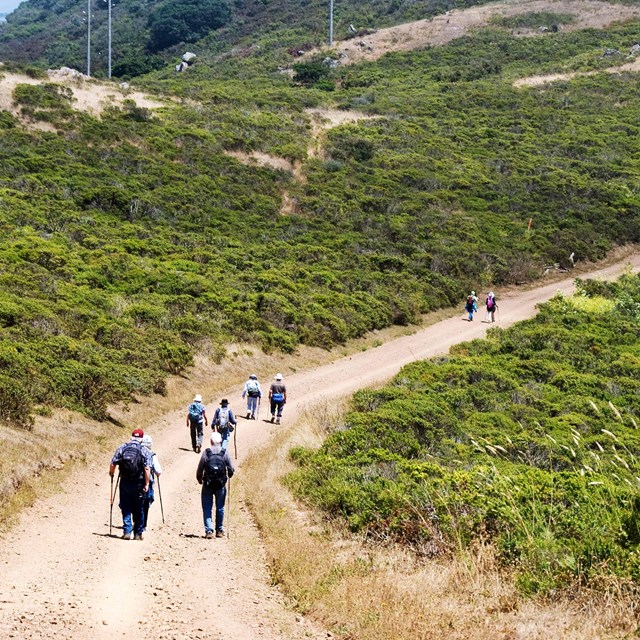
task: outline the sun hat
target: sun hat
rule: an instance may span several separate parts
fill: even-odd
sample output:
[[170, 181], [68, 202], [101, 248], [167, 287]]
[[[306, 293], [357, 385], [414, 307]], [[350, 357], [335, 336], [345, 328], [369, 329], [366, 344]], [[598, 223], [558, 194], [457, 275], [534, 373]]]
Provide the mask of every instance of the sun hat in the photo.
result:
[[202, 402], [202, 396], [200, 394], [196, 394], [194, 397], [194, 402]]
[[229, 404], [228, 399], [222, 399], [220, 403], [221, 406], [227, 406]]
[[281, 373], [277, 373], [275, 376], [275, 380], [282, 380], [283, 377]]
[[143, 438], [144, 436], [144, 431], [138, 428], [133, 431], [131, 435], [135, 438]]
[[152, 437], [148, 435], [145, 435], [142, 439], [142, 443], [149, 449], [151, 449], [153, 444]]
[[213, 432], [210, 440], [212, 445], [220, 445], [222, 442], [222, 437], [220, 433], [218, 432]]
[[256, 374], [252, 374], [248, 377], [252, 379], [257, 379], [257, 375]]

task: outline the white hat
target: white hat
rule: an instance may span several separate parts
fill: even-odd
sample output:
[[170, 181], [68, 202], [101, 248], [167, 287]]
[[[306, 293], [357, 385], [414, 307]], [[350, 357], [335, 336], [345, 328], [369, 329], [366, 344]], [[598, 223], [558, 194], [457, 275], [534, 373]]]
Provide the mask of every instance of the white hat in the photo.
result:
[[148, 435], [145, 435], [142, 439], [142, 443], [149, 449], [151, 449], [153, 444], [152, 437]]
[[283, 377], [281, 373], [277, 373], [275, 376], [275, 380], [282, 380]]
[[220, 445], [222, 442], [222, 437], [220, 433], [218, 432], [213, 432], [210, 440], [212, 445]]
[[202, 402], [202, 396], [200, 394], [196, 394], [194, 397], [194, 402]]
[[475, 291], [471, 291], [471, 295], [474, 295], [475, 297], [476, 293]]
[[257, 379], [257, 375], [252, 373], [249, 377], [249, 378], [253, 379]]
[[488, 295], [491, 297], [494, 297], [494, 292], [492, 291], [490, 291]]

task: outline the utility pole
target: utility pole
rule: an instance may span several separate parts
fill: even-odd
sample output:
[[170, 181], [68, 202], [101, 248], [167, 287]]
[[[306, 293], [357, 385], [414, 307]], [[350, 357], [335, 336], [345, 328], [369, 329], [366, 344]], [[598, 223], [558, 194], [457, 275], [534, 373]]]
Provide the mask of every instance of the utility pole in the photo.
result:
[[87, 52], [86, 59], [87, 77], [91, 77], [91, 54], [90, 50], [91, 44], [91, 0], [87, 0]]
[[107, 74], [109, 80], [111, 77], [111, 72], [112, 50], [112, 0], [107, 0], [108, 6], [108, 59]]
[[333, 24], [334, 4], [334, 0], [330, 0], [329, 23], [329, 47], [333, 46]]

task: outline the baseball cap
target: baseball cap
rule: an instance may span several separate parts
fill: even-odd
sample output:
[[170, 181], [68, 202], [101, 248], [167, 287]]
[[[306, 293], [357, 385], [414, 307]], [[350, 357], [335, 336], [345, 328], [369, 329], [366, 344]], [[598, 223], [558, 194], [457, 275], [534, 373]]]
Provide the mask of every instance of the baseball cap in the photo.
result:
[[144, 433], [143, 430], [139, 429], [135, 429], [132, 433], [132, 437], [138, 438], [142, 438], [144, 437]]

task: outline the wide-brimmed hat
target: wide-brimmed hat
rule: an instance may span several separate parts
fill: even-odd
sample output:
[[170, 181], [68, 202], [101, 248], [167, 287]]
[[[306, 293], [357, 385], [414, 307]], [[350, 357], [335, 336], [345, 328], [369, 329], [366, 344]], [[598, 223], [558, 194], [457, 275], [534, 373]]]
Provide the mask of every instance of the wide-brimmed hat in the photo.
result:
[[274, 378], [276, 379], [274, 380], [282, 380], [283, 378], [282, 374], [281, 373], [277, 373]]
[[200, 394], [196, 394], [194, 397], [194, 402], [202, 402], [202, 396]]
[[251, 379], [257, 379], [257, 375], [256, 374], [252, 374], [248, 377]]
[[222, 399], [220, 403], [221, 406], [227, 406], [229, 404], [228, 399]]
[[149, 449], [151, 449], [153, 444], [152, 437], [148, 435], [145, 435], [142, 439], [142, 443]]

